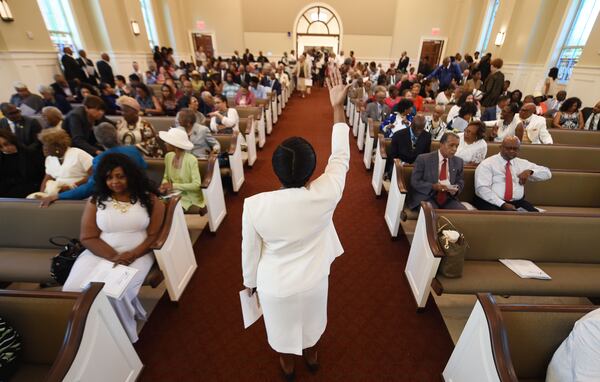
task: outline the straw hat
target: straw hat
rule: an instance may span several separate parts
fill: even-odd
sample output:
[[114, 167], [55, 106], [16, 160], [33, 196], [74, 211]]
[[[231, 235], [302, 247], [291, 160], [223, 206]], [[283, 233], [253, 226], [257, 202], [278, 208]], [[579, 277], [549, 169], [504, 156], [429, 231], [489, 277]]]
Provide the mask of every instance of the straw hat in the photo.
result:
[[163, 141], [175, 147], [185, 150], [191, 150], [193, 147], [193, 143], [190, 141], [186, 132], [180, 129], [176, 128], [172, 128], [167, 131], [160, 131], [159, 136]]

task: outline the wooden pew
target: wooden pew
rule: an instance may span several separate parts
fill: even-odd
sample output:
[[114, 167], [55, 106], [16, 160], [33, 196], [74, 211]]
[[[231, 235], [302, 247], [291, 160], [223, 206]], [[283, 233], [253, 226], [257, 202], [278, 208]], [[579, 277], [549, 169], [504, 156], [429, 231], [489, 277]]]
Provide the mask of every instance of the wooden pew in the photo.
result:
[[[525, 195], [527, 200], [537, 207], [549, 212], [588, 213], [600, 213], [600, 172], [591, 172], [572, 170], [552, 170], [552, 177], [549, 181], [537, 182], [528, 182], [525, 187]], [[417, 218], [417, 214], [404, 206], [410, 189], [410, 180], [414, 166], [401, 164], [400, 160], [396, 159], [391, 179], [384, 217], [390, 232], [393, 237], [397, 236], [403, 215], [410, 220]], [[467, 208], [474, 208], [471, 204], [475, 195], [474, 177], [476, 167], [464, 167], [464, 188], [459, 197], [461, 201], [467, 203]], [[413, 233], [405, 230], [405, 234]]]
[[235, 108], [237, 111], [240, 119], [245, 118], [252, 117], [253, 119], [254, 129], [257, 133], [258, 137], [258, 147], [263, 148], [266, 142], [266, 134], [264, 121], [260, 123], [263, 117], [263, 110], [261, 107], [243, 106], [236, 106]]
[[[153, 126], [156, 131], [168, 131], [171, 127], [176, 126], [175, 117], [159, 116], [142, 116], [141, 118], [149, 122]], [[107, 116], [108, 119], [116, 123], [122, 117], [118, 116]]]
[[[550, 127], [549, 126], [548, 131], [552, 136], [554, 144], [582, 146], [600, 146], [600, 135], [597, 131], [558, 129]], [[492, 127], [487, 127], [486, 132], [488, 138], [491, 139], [491, 135]]]
[[276, 92], [273, 92], [270, 88], [266, 88], [268, 89], [267, 95], [267, 99], [269, 99], [270, 103], [270, 107], [272, 114], [272, 122], [274, 126], [278, 121], [278, 112], [277, 97]]
[[[530, 161], [534, 163], [554, 169], [563, 169], [568, 170], [573, 169], [583, 171], [600, 171], [600, 147], [564, 145], [550, 145], [522, 144], [519, 153], [519, 157]], [[376, 195], [380, 197], [382, 187], [385, 168], [385, 164], [391, 143], [391, 138], [385, 138], [382, 134], [378, 134], [378, 149], [376, 149], [373, 175], [372, 180], [372, 185]], [[488, 142], [487, 158], [500, 152], [500, 143]], [[431, 144], [431, 151], [439, 149], [439, 141], [433, 141]]]
[[47, 291], [0, 290], [0, 310], [2, 317], [8, 321], [22, 337], [22, 350], [17, 371], [10, 381], [16, 382], [45, 381], [49, 382], [70, 381], [95, 381], [100, 379], [108, 381], [136, 380], [142, 371], [143, 365], [107, 298], [101, 290], [104, 284], [100, 283], [93, 283], [82, 293]]
[[[423, 202], [405, 270], [405, 274], [418, 307], [424, 308], [431, 288], [438, 294], [472, 294], [485, 291], [500, 295], [523, 296], [553, 296], [600, 297], [600, 259], [597, 255], [596, 235], [600, 230], [600, 214], [531, 213], [496, 211], [474, 211], [434, 210], [429, 203]], [[438, 273], [438, 267], [444, 254], [437, 240], [438, 219], [442, 216], [450, 220], [464, 236], [469, 246], [465, 256], [463, 275], [458, 278], [448, 278]], [[551, 276], [553, 280], [522, 279], [497, 260], [502, 259], [530, 259]]]
[[[0, 282], [53, 283], [50, 273], [50, 259], [61, 250], [49, 243], [48, 239], [57, 236], [65, 236], [71, 238], [79, 238], [81, 218], [86, 201], [58, 201], [48, 208], [39, 208], [39, 201], [28, 199], [0, 199], [0, 216], [12, 216], [12, 219], [1, 219], [0, 224]], [[155, 288], [164, 280], [171, 300], [177, 301], [183, 292], [191, 276], [197, 267], [189, 235], [178, 196], [167, 201], [165, 216], [158, 238], [151, 246], [157, 260], [144, 281], [144, 285], [150, 285]], [[176, 251], [172, 251], [171, 242], [177, 242], [179, 246]]]
[[442, 380], [468, 382], [499, 381], [515, 382], [520, 381], [545, 381], [547, 368], [556, 350], [569, 335], [577, 320], [599, 307], [592, 305], [555, 305], [521, 304], [499, 304], [490, 293], [479, 293], [474, 308], [442, 374]]
[[[0, 216], [7, 217], [11, 215], [12, 219], [0, 219], [0, 282], [54, 283], [50, 274], [50, 259], [59, 253], [60, 249], [49, 242], [50, 237], [63, 236], [79, 239], [81, 220], [86, 201], [57, 201], [51, 207], [43, 209], [39, 207], [39, 200], [23, 199], [0, 198]], [[159, 268], [155, 264], [143, 284], [156, 287], [162, 282], [163, 276]]]
[[[221, 223], [227, 214], [223, 188], [220, 172], [218, 158], [214, 154], [205, 159], [197, 159], [201, 177], [201, 189], [206, 204], [208, 221], [209, 228], [211, 232], [216, 232]], [[150, 179], [160, 184], [162, 180], [164, 172], [164, 160], [160, 159], [147, 159], [148, 166], [147, 173]]]
[[244, 169], [241, 150], [241, 140], [239, 136], [239, 133], [234, 131], [234, 134], [218, 134], [212, 135], [220, 142], [221, 152], [223, 153], [227, 152], [229, 160], [229, 168], [225, 168], [221, 169], [221, 175], [231, 177], [232, 181], [232, 187], [234, 192], [237, 193], [243, 184], [245, 179], [244, 174]]

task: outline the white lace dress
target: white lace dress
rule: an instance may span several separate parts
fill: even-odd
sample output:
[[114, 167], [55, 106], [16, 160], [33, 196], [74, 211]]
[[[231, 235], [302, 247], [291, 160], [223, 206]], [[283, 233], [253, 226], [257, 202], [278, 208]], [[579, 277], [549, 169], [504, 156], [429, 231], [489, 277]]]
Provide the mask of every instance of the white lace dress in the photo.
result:
[[[96, 217], [96, 223], [101, 232], [100, 238], [116, 250], [119, 254], [133, 249], [143, 242], [147, 236], [147, 228], [150, 222], [150, 218], [146, 209], [139, 202], [134, 204], [125, 212], [114, 208], [111, 200], [104, 202], [105, 208], [98, 207]], [[129, 266], [138, 269], [129, 287], [125, 292], [120, 301], [109, 297], [111, 303], [131, 341], [135, 343], [138, 339], [136, 318], [144, 321], [147, 315], [137, 296], [144, 281], [154, 262], [154, 254], [150, 252], [136, 260]], [[97, 265], [103, 258], [97, 256], [87, 249], [77, 259], [63, 287], [63, 291], [79, 291], [83, 290], [82, 284]]]

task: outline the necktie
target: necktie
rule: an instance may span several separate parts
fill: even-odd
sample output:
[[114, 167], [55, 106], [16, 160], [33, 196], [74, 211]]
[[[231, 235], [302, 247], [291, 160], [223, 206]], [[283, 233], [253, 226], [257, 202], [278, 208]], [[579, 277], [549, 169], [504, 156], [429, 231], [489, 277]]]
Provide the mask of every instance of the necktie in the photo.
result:
[[512, 200], [513, 196], [513, 184], [512, 175], [510, 167], [510, 161], [507, 161], [505, 168], [505, 188], [504, 199], [506, 202], [510, 202]]
[[[439, 178], [440, 184], [442, 180], [447, 180], [447, 159], [445, 158], [444, 157], [440, 171]], [[440, 207], [444, 205], [447, 199], [447, 195], [446, 192], [444, 192], [438, 191], [436, 198], [437, 203]]]

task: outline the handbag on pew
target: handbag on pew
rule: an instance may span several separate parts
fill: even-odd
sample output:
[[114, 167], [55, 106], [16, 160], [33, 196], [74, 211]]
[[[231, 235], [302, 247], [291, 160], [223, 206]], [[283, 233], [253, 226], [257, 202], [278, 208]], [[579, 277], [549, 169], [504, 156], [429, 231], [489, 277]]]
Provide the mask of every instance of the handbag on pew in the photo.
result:
[[[50, 243], [58, 247], [62, 248], [58, 255], [54, 256], [51, 261], [51, 275], [54, 280], [61, 285], [63, 285], [67, 279], [72, 268], [77, 258], [86, 249], [79, 240], [70, 238], [63, 236], [57, 236], [49, 239]], [[62, 244], [59, 240], [63, 240]]]
[[444, 276], [450, 278], [458, 278], [462, 276], [465, 256], [468, 246], [463, 234], [458, 231], [454, 225], [446, 217], [440, 216], [438, 220], [437, 239], [440, 246], [445, 255], [442, 259], [440, 265], [438, 272]]

